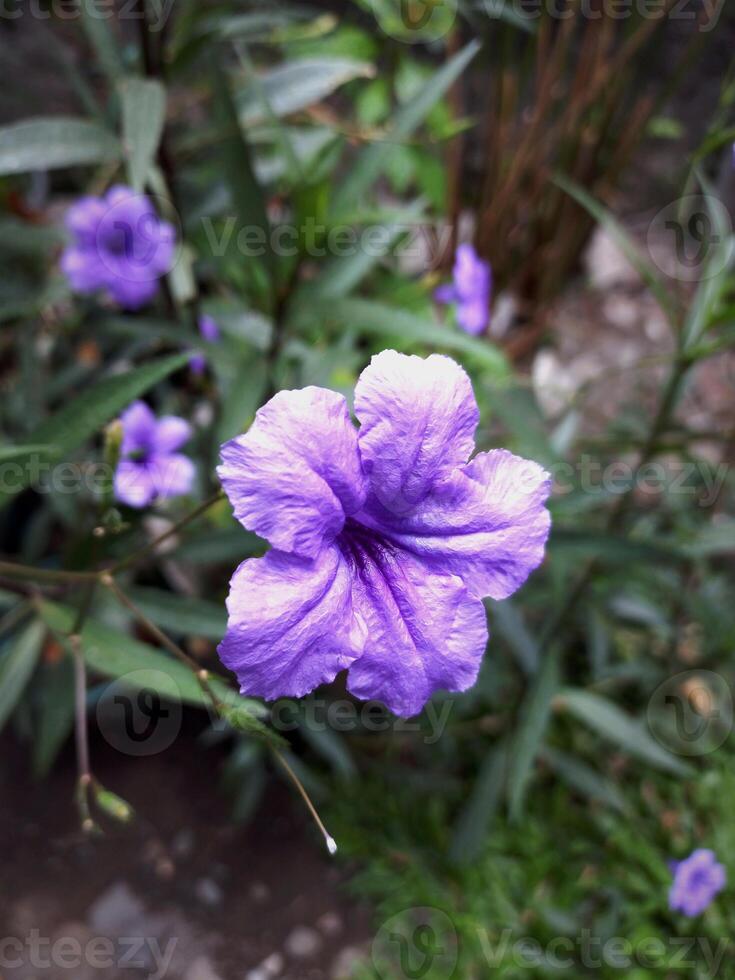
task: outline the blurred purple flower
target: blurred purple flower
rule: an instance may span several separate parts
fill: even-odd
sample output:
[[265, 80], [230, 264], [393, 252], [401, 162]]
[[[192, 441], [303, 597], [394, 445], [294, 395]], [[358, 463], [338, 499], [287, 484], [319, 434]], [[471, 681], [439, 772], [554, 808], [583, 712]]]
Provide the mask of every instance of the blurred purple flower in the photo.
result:
[[[199, 331], [203, 339], [209, 343], [215, 343], [219, 341], [220, 337], [220, 331], [215, 321], [211, 316], [205, 314], [199, 317], [198, 324]], [[201, 351], [197, 351], [191, 357], [189, 363], [190, 368], [195, 374], [199, 375], [203, 374], [206, 368], [207, 361], [205, 355]]]
[[258, 413], [248, 432], [223, 445], [218, 473], [238, 520], [273, 546], [263, 558], [245, 560], [233, 574], [228, 602], [228, 630], [218, 650], [223, 663], [237, 674], [243, 694], [300, 697], [349, 667], [348, 688], [357, 698], [382, 700], [396, 715], [416, 715], [435, 690], [463, 691], [475, 682], [488, 638], [482, 596], [504, 599], [516, 590], [542, 561], [551, 519], [545, 505], [551, 478], [540, 466], [501, 449], [479, 453], [470, 461], [479, 414], [468, 375], [453, 359], [435, 354], [425, 359], [388, 350], [374, 357], [357, 382], [354, 406], [361, 429], [355, 430], [343, 395], [318, 387], [278, 392]]
[[724, 867], [717, 862], [714, 852], [708, 849], [697, 849], [689, 857], [673, 866], [674, 879], [669, 892], [669, 908], [690, 917], [698, 916], [709, 906], [719, 892], [724, 888], [726, 881], [726, 873]]
[[172, 225], [159, 219], [148, 197], [125, 186], [115, 185], [102, 197], [87, 196], [78, 200], [67, 212], [66, 224], [74, 239], [62, 253], [60, 265], [73, 290], [79, 293], [104, 292], [125, 309], [137, 309], [149, 302], [157, 292], [159, 279], [171, 269], [177, 236]]
[[191, 490], [195, 474], [194, 464], [188, 457], [176, 452], [191, 436], [191, 427], [185, 420], [175, 416], [164, 416], [158, 419], [144, 402], [136, 401], [129, 406], [121, 417], [123, 432], [120, 461], [115, 472], [114, 487], [116, 499], [132, 507], [143, 508], [156, 499], [184, 495]]
[[441, 303], [457, 303], [457, 320], [460, 327], [469, 334], [479, 334], [485, 330], [489, 322], [489, 307], [492, 290], [492, 274], [490, 265], [479, 258], [473, 246], [465, 243], [459, 245], [456, 251], [453, 272], [453, 283], [440, 286], [436, 289], [434, 295], [436, 300]]

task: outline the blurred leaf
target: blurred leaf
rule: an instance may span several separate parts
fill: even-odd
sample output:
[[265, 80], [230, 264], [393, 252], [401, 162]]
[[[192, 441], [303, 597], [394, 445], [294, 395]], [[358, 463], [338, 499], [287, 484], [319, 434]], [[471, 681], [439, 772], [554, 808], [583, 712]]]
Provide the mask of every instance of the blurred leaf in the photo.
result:
[[440, 68], [421, 91], [395, 114], [392, 125], [383, 138], [369, 145], [361, 152], [351, 170], [336, 191], [331, 207], [332, 214], [338, 215], [357, 207], [361, 198], [385, 168], [386, 162], [391, 155], [395, 146], [403, 144], [425, 119], [433, 107], [452, 85], [479, 51], [481, 44], [474, 39]]
[[507, 751], [504, 745], [486, 753], [471, 792], [465, 803], [453, 828], [449, 852], [450, 859], [456, 863], [468, 863], [474, 861], [480, 854], [487, 838], [488, 831], [497, 812], [501, 798], [507, 763]]
[[[107, 377], [88, 388], [56, 412], [31, 435], [32, 444], [49, 444], [55, 446], [56, 452], [47, 458], [56, 459], [67, 455], [96, 433], [132, 401], [177, 369], [188, 363], [189, 354], [178, 354], [151, 362], [122, 374]], [[3, 489], [0, 493], [0, 506], [8, 501], [32, 481], [35, 453], [28, 453], [25, 465], [21, 464], [16, 484], [11, 490]]]
[[0, 461], [11, 460], [29, 454], [33, 454], [52, 455], [59, 452], [59, 447], [49, 444], [25, 444], [27, 445], [7, 446], [0, 446]]
[[688, 556], [695, 558], [701, 558], [719, 555], [730, 555], [735, 554], [735, 519], [725, 518], [697, 530], [695, 534], [681, 546]]
[[493, 627], [499, 633], [515, 655], [521, 668], [527, 676], [533, 676], [537, 671], [540, 659], [538, 645], [536, 641], [527, 628], [521, 612], [509, 599], [499, 602], [491, 600], [485, 600], [490, 610]]
[[146, 587], [129, 587], [126, 592], [142, 612], [159, 627], [177, 634], [200, 636], [219, 641], [224, 636], [227, 620], [227, 616], [224, 605], [188, 596], [181, 596], [167, 591]]
[[[262, 236], [265, 262], [273, 277], [274, 257], [272, 250], [271, 231], [264, 194], [255, 176], [250, 147], [240, 124], [227, 77], [215, 62], [213, 68], [215, 81], [216, 111], [225, 134], [223, 141], [218, 146], [222, 169], [229, 188], [237, 219], [236, 229], [238, 234], [244, 229], [257, 229]], [[236, 246], [237, 234], [232, 236], [232, 243]]]
[[248, 557], [262, 553], [266, 545], [261, 539], [238, 526], [234, 528], [211, 529], [199, 536], [192, 535], [173, 553], [178, 560], [196, 564], [238, 563]]
[[119, 161], [121, 148], [117, 139], [112, 133], [93, 122], [79, 118], [58, 116], [54, 117], [39, 117], [18, 122], [0, 128], [0, 175], [46, 170], [79, 165]]
[[568, 754], [547, 746], [540, 749], [539, 755], [559, 776], [564, 782], [587, 798], [598, 801], [620, 812], [625, 812], [626, 804], [624, 797], [610, 781], [602, 778], [596, 771], [578, 759]]
[[0, 249], [15, 256], [32, 257], [45, 257], [52, 250], [61, 246], [64, 242], [64, 233], [58, 228], [45, 225], [39, 225], [8, 216], [0, 218]]
[[119, 45], [111, 27], [110, 19], [100, 15], [96, 5], [90, 3], [86, 0], [78, 0], [78, 7], [81, 12], [82, 26], [93, 48], [100, 66], [111, 83], [113, 87], [123, 73], [123, 64]]
[[42, 622], [38, 620], [34, 620], [15, 635], [0, 661], [0, 730], [2, 729], [21, 696], [37, 664], [46, 630]]
[[535, 760], [550, 718], [553, 700], [558, 690], [560, 681], [558, 650], [553, 650], [545, 655], [535, 682], [526, 695], [521, 710], [519, 725], [511, 746], [508, 787], [510, 817], [515, 820], [521, 815], [527, 787]]
[[674, 542], [662, 540], [646, 541], [633, 539], [592, 529], [556, 525], [552, 529], [551, 540], [555, 549], [567, 553], [577, 554], [581, 557], [590, 557], [605, 562], [644, 562], [657, 564], [663, 561], [684, 561], [688, 557], [686, 551]]
[[[104, 676], [124, 679], [132, 673], [131, 686], [154, 687], [163, 697], [211, 710], [211, 702], [202, 689], [193, 671], [177, 660], [119, 630], [88, 618], [81, 633], [83, 656], [89, 666]], [[68, 606], [44, 601], [41, 610], [44, 621], [57, 633], [68, 634], [74, 626], [76, 611]], [[243, 708], [261, 716], [267, 711], [259, 702], [239, 698], [234, 689], [222, 679], [212, 676], [209, 682], [218, 696], [229, 703], [242, 702]]]
[[261, 99], [266, 99], [270, 110], [278, 117], [290, 115], [320, 101], [344, 84], [358, 77], [372, 77], [374, 70], [371, 64], [342, 57], [322, 57], [292, 60], [269, 70], [259, 77], [258, 82], [261, 95], [251, 87], [241, 92], [237, 99], [237, 111], [242, 124], [247, 127], [268, 121], [268, 115], [264, 110]]
[[160, 82], [150, 79], [130, 78], [124, 80], [119, 87], [122, 111], [123, 149], [126, 157], [129, 183], [138, 191], [143, 191], [149, 171], [155, 160], [164, 126], [166, 113], [166, 92]]
[[501, 376], [505, 376], [509, 369], [503, 354], [491, 344], [452, 330], [430, 319], [425, 319], [403, 309], [390, 306], [378, 301], [358, 298], [339, 298], [334, 300], [316, 302], [299, 311], [298, 315], [330, 320], [349, 328], [382, 337], [388, 337], [400, 347], [423, 345], [461, 352], [472, 356], [478, 364]]
[[109, 790], [96, 783], [92, 783], [92, 791], [95, 802], [100, 809], [109, 816], [122, 823], [127, 823], [131, 822], [135, 815], [132, 807], [126, 800]]
[[642, 723], [626, 714], [612, 702], [601, 696], [584, 690], [567, 688], [559, 692], [558, 704], [560, 708], [568, 712], [587, 725], [604, 739], [612, 743], [622, 750], [660, 769], [680, 775], [688, 774], [690, 769], [661, 747], [651, 736], [644, 727]]
[[311, 727], [307, 718], [303, 718], [299, 727], [299, 732], [312, 749], [330, 765], [336, 774], [344, 780], [352, 780], [357, 774], [357, 767], [347, 746], [345, 740], [338, 731], [328, 728], [322, 730]]
[[33, 758], [33, 770], [36, 778], [42, 778], [47, 774], [73, 727], [74, 719], [74, 673], [72, 661], [69, 657], [64, 657], [56, 663], [45, 664], [39, 675], [37, 690], [39, 698], [39, 718], [34, 727]]
[[221, 358], [214, 359], [213, 363], [221, 386], [225, 393], [222, 398], [222, 406], [221, 415], [216, 427], [215, 442], [219, 445], [241, 433], [249, 426], [261, 402], [267, 386], [266, 358], [261, 355], [252, 355], [246, 362], [229, 360], [229, 364], [224, 364]]
[[667, 316], [672, 324], [676, 325], [677, 315], [671, 300], [671, 292], [666, 283], [647, 259], [643, 255], [628, 233], [610, 211], [597, 201], [582, 187], [561, 174], [556, 174], [553, 179], [555, 183], [587, 211], [606, 232], [654, 295], [663, 311]]

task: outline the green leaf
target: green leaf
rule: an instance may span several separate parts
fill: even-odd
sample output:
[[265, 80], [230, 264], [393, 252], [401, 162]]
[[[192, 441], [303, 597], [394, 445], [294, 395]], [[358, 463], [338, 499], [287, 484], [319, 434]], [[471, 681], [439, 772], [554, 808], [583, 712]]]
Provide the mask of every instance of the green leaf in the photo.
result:
[[33, 760], [33, 773], [38, 778], [43, 778], [48, 772], [72, 729], [74, 721], [74, 672], [71, 658], [65, 657], [57, 663], [45, 665], [39, 672], [38, 690], [39, 698], [39, 717], [34, 727]]
[[373, 66], [367, 63], [344, 57], [322, 57], [291, 60], [276, 67], [259, 76], [258, 85], [259, 93], [247, 87], [237, 99], [238, 114], [242, 124], [247, 127], [268, 121], [268, 112], [264, 109], [263, 100], [267, 102], [270, 111], [277, 117], [290, 115], [320, 101], [346, 83], [359, 77], [371, 77], [375, 74]]
[[92, 786], [92, 791], [95, 802], [99, 808], [109, 816], [122, 823], [128, 823], [132, 821], [135, 815], [132, 806], [124, 799], [111, 791], [106, 789], [95, 782]]
[[[211, 710], [211, 702], [203, 691], [193, 671], [177, 660], [119, 630], [88, 618], [81, 633], [83, 654], [88, 665], [103, 676], [121, 678], [132, 675], [131, 684], [138, 687], [149, 686], [151, 681], [160, 694], [170, 700], [186, 703]], [[41, 609], [43, 619], [53, 631], [67, 635], [74, 626], [76, 613], [74, 609], [64, 605], [43, 601]], [[224, 681], [213, 676], [209, 681], [218, 696], [230, 700], [236, 692]], [[246, 702], [246, 706], [253, 705], [262, 713], [264, 707], [257, 702]], [[146, 672], [137, 676], [137, 672]]]
[[432, 108], [452, 85], [479, 51], [481, 46], [478, 41], [473, 40], [443, 65], [417, 95], [397, 112], [390, 130], [378, 141], [373, 143], [363, 150], [352, 169], [338, 189], [332, 202], [332, 214], [339, 215], [357, 206], [361, 198], [383, 171], [395, 147], [405, 142], [427, 117]]
[[345, 327], [380, 337], [388, 337], [400, 347], [420, 345], [461, 352], [474, 358], [478, 364], [500, 376], [505, 376], [509, 369], [503, 354], [490, 343], [479, 340], [440, 324], [436, 321], [418, 316], [404, 309], [390, 306], [381, 302], [357, 298], [339, 298], [331, 301], [315, 302], [300, 310], [297, 315], [335, 322]]
[[626, 802], [623, 796], [611, 782], [603, 778], [592, 768], [580, 760], [568, 754], [549, 747], [543, 747], [539, 752], [539, 757], [551, 767], [557, 775], [573, 789], [590, 799], [598, 801], [621, 813], [626, 810]]
[[80, 165], [119, 161], [121, 149], [118, 140], [111, 132], [97, 124], [84, 119], [58, 116], [54, 117], [39, 117], [0, 127], [0, 176], [31, 171], [41, 171]]
[[1, 731], [20, 698], [33, 672], [39, 657], [46, 628], [40, 620], [34, 620], [22, 630], [16, 634], [8, 650], [0, 660], [0, 729]]
[[621, 251], [656, 298], [662, 310], [667, 316], [672, 324], [676, 324], [676, 311], [671, 301], [669, 287], [643, 255], [628, 233], [610, 211], [593, 198], [585, 189], [561, 174], [556, 174], [553, 178], [554, 182], [588, 212], [607, 233]]
[[99, 15], [96, 5], [85, 0], [78, 0], [78, 5], [82, 15], [82, 26], [95, 52], [98, 61], [109, 82], [114, 86], [123, 73], [123, 64], [119, 46], [112, 30], [109, 18], [104, 17]]
[[[215, 107], [219, 122], [225, 134], [224, 138], [217, 148], [221, 163], [221, 168], [229, 188], [237, 219], [236, 232], [246, 229], [257, 229], [262, 237], [264, 256], [272, 280], [275, 262], [272, 247], [270, 223], [268, 218], [264, 193], [256, 177], [250, 147], [240, 124], [227, 77], [215, 61], [213, 68], [215, 87]], [[238, 235], [234, 234], [230, 243], [236, 245]]]
[[690, 773], [689, 767], [683, 764], [656, 742], [639, 721], [629, 716], [612, 702], [602, 696], [580, 689], [564, 689], [559, 694], [558, 705], [584, 723], [604, 739], [612, 743], [624, 751], [659, 769], [682, 775]]
[[538, 645], [536, 641], [527, 628], [521, 612], [508, 599], [501, 602], [487, 601], [491, 613], [492, 621], [497, 631], [514, 653], [519, 664], [526, 675], [533, 676], [537, 671], [540, 659]]
[[191, 635], [204, 637], [218, 641], [223, 637], [226, 627], [227, 617], [224, 605], [186, 596], [182, 596], [166, 591], [153, 588], [139, 587], [127, 588], [127, 593], [136, 605], [150, 620], [163, 629], [181, 635]]
[[42, 454], [29, 453], [16, 465], [20, 469], [14, 481], [13, 489], [0, 491], [0, 506], [8, 501], [32, 481], [34, 465], [40, 457], [46, 460], [55, 460], [69, 454], [97, 432], [131, 402], [171, 373], [188, 362], [190, 354], [178, 354], [154, 361], [125, 373], [108, 377], [87, 389], [56, 412], [31, 435], [32, 444], [52, 445], [55, 449], [54, 453]]
[[471, 793], [461, 811], [453, 830], [449, 853], [451, 860], [457, 863], [468, 863], [476, 859], [480, 854], [492, 821], [497, 812], [501, 798], [507, 763], [507, 749], [503, 746], [488, 752], [481, 767]]
[[166, 113], [166, 92], [160, 82], [151, 79], [131, 78], [122, 82], [119, 89], [122, 109], [123, 148], [126, 158], [129, 182], [137, 191], [143, 191], [149, 171], [155, 160], [164, 126]]
[[30, 454], [38, 454], [47, 455], [57, 453], [59, 448], [49, 444], [24, 444], [26, 445], [8, 446], [0, 446], [0, 461], [10, 460]]
[[520, 723], [511, 748], [511, 758], [508, 786], [510, 817], [516, 820], [522, 813], [526, 790], [535, 760], [550, 718], [553, 700], [559, 688], [559, 674], [558, 651], [554, 650], [546, 655], [534, 684], [527, 694], [522, 707]]

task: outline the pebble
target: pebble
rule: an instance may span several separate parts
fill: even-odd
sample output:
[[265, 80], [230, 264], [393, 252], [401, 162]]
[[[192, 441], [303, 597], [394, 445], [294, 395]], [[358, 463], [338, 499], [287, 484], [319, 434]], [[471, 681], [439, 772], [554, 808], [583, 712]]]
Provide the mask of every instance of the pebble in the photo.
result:
[[316, 954], [322, 946], [322, 939], [315, 930], [305, 926], [297, 926], [289, 935], [286, 939], [284, 945], [285, 951], [292, 956], [298, 958], [307, 958]]

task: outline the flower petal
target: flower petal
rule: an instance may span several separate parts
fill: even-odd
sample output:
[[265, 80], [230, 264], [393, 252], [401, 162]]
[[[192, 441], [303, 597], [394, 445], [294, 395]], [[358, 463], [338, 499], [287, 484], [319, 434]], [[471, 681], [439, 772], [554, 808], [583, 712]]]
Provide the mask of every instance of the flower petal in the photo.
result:
[[346, 517], [361, 507], [366, 495], [366, 485], [357, 448], [357, 434], [350, 419], [345, 399], [335, 392], [316, 387], [308, 387], [299, 391], [281, 391], [259, 410], [249, 431], [225, 444], [221, 451], [223, 461], [218, 473], [236, 516], [246, 528], [264, 537], [276, 548], [306, 557], [316, 557], [324, 542], [332, 541], [342, 528]]
[[474, 447], [474, 433], [479, 420], [479, 413], [470, 381], [465, 371], [449, 357], [434, 354], [425, 359], [388, 350], [373, 357], [369, 366], [362, 373], [355, 389], [355, 412], [360, 422], [359, 447], [372, 492], [383, 506], [397, 514], [407, 514], [427, 495], [436, 481], [453, 468], [466, 462]]
[[163, 454], [174, 452], [187, 442], [192, 436], [192, 427], [187, 421], [179, 417], [170, 415], [159, 418], [156, 423], [153, 444], [155, 450]]
[[482, 333], [488, 325], [489, 319], [489, 312], [486, 299], [483, 297], [460, 303], [457, 308], [457, 321], [460, 327], [466, 332], [475, 335]]
[[144, 401], [136, 400], [119, 417], [123, 427], [123, 436], [121, 451], [123, 456], [133, 453], [146, 452], [152, 447], [156, 429], [156, 419], [150, 407]]
[[136, 508], [143, 508], [149, 505], [155, 497], [156, 491], [150, 473], [144, 464], [128, 460], [121, 460], [116, 469], [114, 479], [114, 490], [115, 498], [128, 506]]
[[191, 491], [196, 473], [195, 465], [186, 455], [173, 453], [175, 454], [153, 456], [148, 463], [150, 478], [156, 494], [159, 498], [167, 498], [185, 495]]
[[350, 569], [338, 549], [330, 545], [312, 560], [273, 550], [260, 559], [249, 559], [241, 564], [232, 577], [227, 605], [229, 615], [227, 632], [217, 650], [223, 663], [237, 675], [243, 694], [260, 696], [270, 700], [283, 696], [301, 697], [323, 683], [330, 682], [360, 654], [364, 641], [364, 629], [352, 612]]
[[477, 455], [467, 466], [453, 473], [412, 513], [401, 519], [372, 500], [359, 519], [385, 535], [399, 547], [421, 557], [430, 568], [459, 575], [473, 595], [504, 599], [513, 593], [542, 561], [550, 526], [550, 515], [544, 505], [550, 491], [551, 477], [538, 464], [500, 449]]
[[364, 653], [351, 667], [348, 674], [348, 690], [361, 699], [383, 701], [394, 714], [406, 717], [417, 715], [436, 690], [464, 691], [475, 682], [488, 638], [486, 616], [482, 602], [470, 596], [459, 577], [428, 572], [413, 556], [397, 551], [383, 554], [379, 562], [364, 562], [354, 571], [353, 599], [356, 610], [365, 623], [367, 634]]

